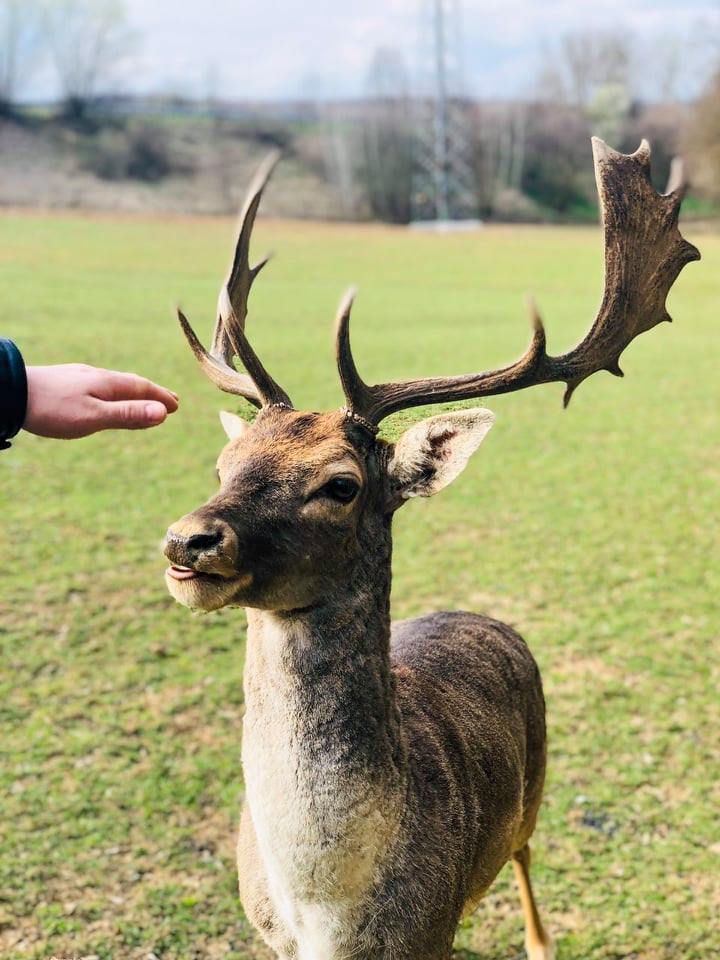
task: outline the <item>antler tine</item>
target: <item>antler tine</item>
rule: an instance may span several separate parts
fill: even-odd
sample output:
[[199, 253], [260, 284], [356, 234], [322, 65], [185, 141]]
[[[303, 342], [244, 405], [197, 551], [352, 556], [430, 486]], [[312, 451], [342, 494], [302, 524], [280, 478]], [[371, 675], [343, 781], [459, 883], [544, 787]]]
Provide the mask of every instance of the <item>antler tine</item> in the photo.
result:
[[214, 331], [211, 352], [221, 357], [228, 363], [232, 363], [232, 348], [225, 329], [228, 324], [239, 325], [244, 329], [248, 308], [248, 300], [253, 281], [270, 259], [268, 254], [251, 269], [249, 262], [250, 241], [258, 209], [265, 188], [281, 156], [280, 151], [273, 151], [264, 158], [256, 172], [246, 194], [238, 224], [236, 245], [226, 280], [219, 294], [216, 325]]
[[667, 186], [666, 187], [664, 196], [676, 195], [678, 199], [679, 204], [682, 200], [687, 190], [688, 184], [686, 173], [685, 163], [682, 157], [678, 156], [672, 159]]
[[362, 411], [368, 411], [372, 410], [373, 398], [372, 389], [363, 381], [358, 372], [352, 354], [349, 329], [350, 325], [351, 312], [357, 293], [357, 288], [353, 286], [347, 289], [339, 305], [336, 320], [336, 358], [341, 382], [348, 404], [348, 409], [362, 415]]
[[578, 384], [602, 368], [620, 377], [619, 356], [635, 337], [669, 318], [665, 304], [669, 290], [686, 264], [701, 257], [697, 249], [679, 234], [678, 219], [685, 183], [680, 162], [674, 162], [667, 194], [659, 196], [650, 183], [650, 146], [644, 139], [635, 154], [625, 155], [611, 149], [602, 140], [592, 138], [595, 169], [605, 237], [605, 282], [603, 299], [595, 321], [582, 341], [573, 349], [558, 357], [548, 356], [542, 320], [533, 302], [529, 302], [534, 334], [528, 350], [517, 362], [495, 371], [367, 386], [357, 372], [350, 348], [349, 331], [351, 296], [344, 300], [338, 317], [337, 350], [339, 371], [350, 411], [375, 425], [394, 412], [414, 406], [482, 397], [515, 391], [538, 384], [558, 381], [566, 383], [565, 407]]
[[338, 312], [336, 342], [338, 367], [349, 410], [373, 424], [379, 424], [381, 420], [400, 410], [420, 405], [448, 402], [507, 392], [530, 385], [534, 374], [545, 355], [546, 338], [543, 323], [533, 300], [529, 299], [530, 314], [533, 331], [531, 343], [523, 356], [513, 364], [495, 371], [449, 378], [443, 377], [422, 379], [368, 386], [359, 375], [352, 354], [349, 335], [350, 310], [353, 302], [354, 290], [345, 295]]
[[199, 340], [193, 329], [182, 310], [178, 307], [177, 315], [186, 338], [202, 370], [217, 387], [227, 393], [243, 397], [258, 407], [263, 407], [263, 400], [257, 388], [249, 376], [239, 372], [220, 359], [208, 353]]
[[292, 410], [292, 404], [288, 395], [267, 372], [247, 339], [244, 329], [231, 314], [232, 322], [228, 324], [227, 330], [231, 345], [236, 355], [240, 357], [248, 372], [252, 383], [257, 387], [262, 398], [262, 406], [270, 405], [286, 407]]
[[[226, 392], [244, 397], [258, 407], [270, 405], [292, 406], [289, 397], [267, 372], [249, 343], [244, 332], [250, 289], [255, 278], [269, 259], [268, 255], [253, 267], [249, 266], [249, 250], [252, 231], [263, 191], [280, 157], [280, 153], [276, 150], [265, 158], [256, 172], [246, 197], [240, 217], [237, 242], [227, 279], [220, 292], [217, 315], [210, 352], [205, 350], [184, 314], [178, 308], [178, 317], [188, 342], [203, 370], [215, 385]], [[233, 355], [239, 356], [249, 374], [238, 372], [233, 365]]]

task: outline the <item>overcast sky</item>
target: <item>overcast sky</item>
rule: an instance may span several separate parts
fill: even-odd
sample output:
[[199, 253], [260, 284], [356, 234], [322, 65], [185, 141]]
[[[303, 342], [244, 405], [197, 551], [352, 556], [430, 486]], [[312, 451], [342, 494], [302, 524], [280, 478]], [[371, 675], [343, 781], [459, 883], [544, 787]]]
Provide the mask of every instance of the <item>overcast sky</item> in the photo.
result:
[[[263, 0], [126, 0], [131, 21], [141, 40], [125, 85], [138, 92], [156, 91], [257, 99], [300, 96], [304, 90], [322, 88], [327, 96], [353, 96], [363, 93], [368, 60], [379, 45], [399, 48], [413, 73], [418, 65], [420, 10], [425, 0]], [[698, 47], [720, 32], [720, 3], [716, 0], [608, 0], [596, 4], [581, 0], [463, 0], [464, 54], [468, 91], [485, 97], [528, 93], [538, 69], [539, 48], [566, 30], [620, 27], [634, 33], [647, 91], [652, 94], [653, 75], [652, 51], [695, 40], [692, 57], [684, 55], [679, 84], [684, 95], [691, 94], [708, 61], [707, 50]], [[48, 72], [41, 82], [47, 92]]]

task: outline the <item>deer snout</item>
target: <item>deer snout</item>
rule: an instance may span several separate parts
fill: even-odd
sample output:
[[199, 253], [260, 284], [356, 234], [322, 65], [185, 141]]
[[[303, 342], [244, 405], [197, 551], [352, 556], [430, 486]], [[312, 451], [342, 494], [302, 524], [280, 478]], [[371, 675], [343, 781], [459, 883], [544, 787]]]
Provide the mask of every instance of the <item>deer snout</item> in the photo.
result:
[[168, 530], [165, 538], [164, 553], [172, 564], [171, 571], [176, 578], [188, 577], [195, 573], [204, 573], [222, 576], [231, 576], [235, 573], [238, 554], [237, 536], [228, 523], [215, 517], [211, 519], [189, 515], [171, 526]]

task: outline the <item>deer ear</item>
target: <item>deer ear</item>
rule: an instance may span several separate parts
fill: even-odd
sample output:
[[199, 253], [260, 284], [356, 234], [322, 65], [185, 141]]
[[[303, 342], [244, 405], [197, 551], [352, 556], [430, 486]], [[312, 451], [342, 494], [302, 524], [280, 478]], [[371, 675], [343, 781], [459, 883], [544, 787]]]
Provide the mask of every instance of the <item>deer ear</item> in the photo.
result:
[[237, 415], [227, 411], [222, 410], [219, 414], [220, 420], [228, 439], [233, 440], [242, 436], [246, 431], [249, 425], [247, 422]]
[[495, 418], [492, 412], [484, 408], [471, 408], [445, 413], [420, 422], [406, 431], [392, 449], [388, 466], [388, 471], [393, 499], [402, 501], [417, 496], [429, 497], [443, 489], [461, 473], [491, 427]]

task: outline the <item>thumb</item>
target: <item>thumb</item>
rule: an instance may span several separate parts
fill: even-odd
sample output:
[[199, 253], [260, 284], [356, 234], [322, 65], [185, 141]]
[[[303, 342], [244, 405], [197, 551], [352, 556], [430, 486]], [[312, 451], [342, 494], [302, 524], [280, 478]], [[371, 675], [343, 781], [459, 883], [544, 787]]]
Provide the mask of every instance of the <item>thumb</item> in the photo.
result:
[[103, 402], [96, 425], [98, 430], [113, 429], [142, 429], [158, 425], [167, 418], [167, 409], [161, 402], [155, 401], [130, 401]]

